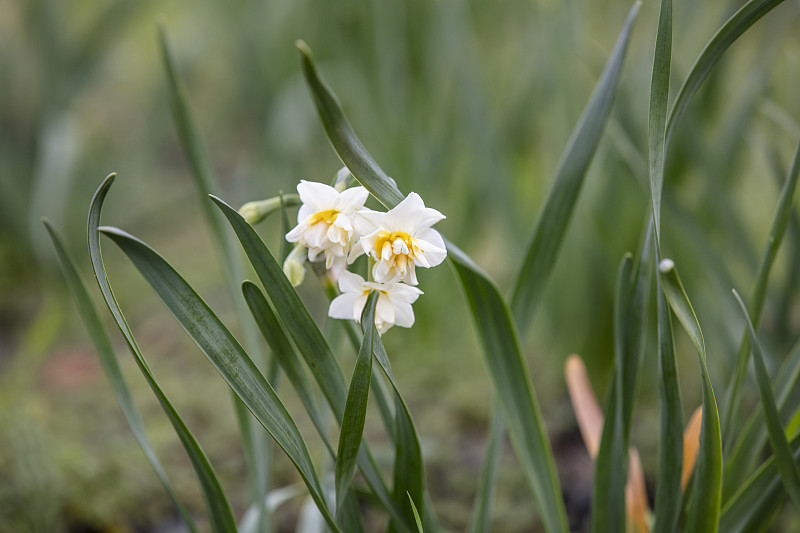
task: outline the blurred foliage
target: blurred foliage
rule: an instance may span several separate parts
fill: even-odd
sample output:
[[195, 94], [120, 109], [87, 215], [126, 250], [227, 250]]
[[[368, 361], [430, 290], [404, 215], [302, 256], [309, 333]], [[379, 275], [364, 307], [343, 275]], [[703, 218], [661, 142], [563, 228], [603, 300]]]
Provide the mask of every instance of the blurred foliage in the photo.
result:
[[[163, 20], [225, 198], [233, 206], [293, 189], [300, 178], [327, 181], [340, 166], [324, 135], [302, 80], [294, 40], [306, 39], [366, 147], [405, 191], [415, 190], [449, 217], [440, 228], [508, 290], [562, 148], [593, 86], [630, 4], [622, 1], [348, 0], [255, 1], [1, 0], [0, 5], [0, 317], [0, 522], [15, 530], [60, 531], [68, 524], [96, 524], [106, 530], [158, 523], [169, 510], [121, 418], [88, 350], [88, 342], [56, 275], [39, 217], [46, 215], [65, 231], [77, 257], [83, 258], [85, 210], [92, 191], [110, 170], [120, 173], [116, 192], [108, 201], [109, 219], [158, 247], [225, 317], [231, 307], [198, 210], [187, 167], [169, 116], [165, 81], [156, 47], [156, 23]], [[800, 3], [790, 0], [757, 24], [734, 47], [697, 96], [668, 153], [663, 216], [664, 249], [678, 264], [704, 330], [715, 386], [724, 389], [743, 329], [729, 288], [749, 293], [791, 150], [800, 134], [800, 31]], [[595, 159], [542, 309], [525, 343], [556, 451], [574, 429], [560, 371], [566, 354], [581, 352], [600, 392], [604, 388], [612, 355], [611, 314], [615, 271], [622, 253], [635, 249], [646, 207], [647, 102], [658, 5], [645, 1], [609, 127]], [[490, 405], [490, 390], [468, 320], [454, 276], [442, 269], [419, 274], [434, 296], [419, 300], [416, 335], [388, 334], [386, 343], [422, 433], [434, 501], [448, 527], [464, 528]], [[119, 297], [166, 387], [195, 421], [197, 432], [228, 485], [241, 484], [242, 460], [229, 407], [195, 391], [225, 388], [182, 337], [141, 282], [112, 252], [108, 254]], [[760, 337], [776, 353], [784, 353], [800, 333], [800, 233], [793, 222], [771, 286]], [[674, 88], [713, 32], [742, 2], [675, 2]], [[187, 467], [167, 452], [176, 444], [159, 415], [147, 422], [181, 489], [193, 493]], [[656, 459], [653, 414], [639, 409], [634, 437], [650, 473]], [[680, 337], [685, 405], [688, 410], [700, 402], [692, 350]], [[511, 460], [502, 475], [499, 501], [510, 506], [521, 482]], [[522, 512], [513, 521], [501, 505], [497, 531], [530, 531], [530, 516]], [[656, 366], [646, 358], [644, 404], [654, 405]], [[324, 319], [321, 291], [310, 279], [300, 291]], [[277, 223], [262, 228], [273, 247], [279, 242]], [[421, 361], [417, 353], [436, 353], [438, 357]], [[152, 400], [142, 388], [143, 411]]]

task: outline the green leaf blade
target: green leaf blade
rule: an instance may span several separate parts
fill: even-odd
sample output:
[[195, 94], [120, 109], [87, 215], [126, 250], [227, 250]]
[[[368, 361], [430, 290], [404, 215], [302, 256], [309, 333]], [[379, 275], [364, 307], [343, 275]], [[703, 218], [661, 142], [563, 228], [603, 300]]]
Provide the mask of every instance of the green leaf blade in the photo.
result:
[[87, 238], [90, 257], [96, 280], [107, 305], [128, 346], [131, 353], [145, 378], [175, 430], [190, 460], [201, 487], [204, 500], [209, 516], [211, 530], [215, 533], [227, 533], [235, 530], [235, 523], [230, 506], [208, 459], [194, 436], [189, 430], [160, 387], [151, 372], [142, 354], [109, 284], [103, 261], [99, 240], [99, 222], [103, 203], [116, 175], [111, 173], [99, 187], [91, 201], [87, 225]]
[[470, 306], [496, 393], [502, 406], [517, 455], [532, 487], [545, 530], [551, 532], [567, 532], [567, 524], [552, 452], [543, 423], [539, 407], [530, 382], [510, 312], [496, 287], [467, 256], [452, 244], [448, 243], [448, 252], [462, 284]]
[[692, 533], [713, 533], [718, 531], [721, 501], [722, 467], [722, 454], [720, 424], [716, 401], [707, 368], [705, 345], [699, 323], [672, 261], [666, 258], [659, 263], [658, 270], [664, 294], [673, 312], [684, 328], [697, 349], [701, 375], [703, 414], [700, 438], [700, 445], [694, 476], [696, 481], [693, 491], [694, 496], [690, 511], [687, 532]]
[[539, 217], [514, 287], [511, 307], [520, 331], [525, 331], [543, 294], [545, 285], [554, 265], [586, 174], [605, 126], [613, 101], [633, 27], [641, 2], [637, 0], [631, 9], [605, 68], [587, 105], [561, 157], [553, 183]]
[[123, 375], [110, 340], [93, 303], [72, 259], [68, 253], [56, 231], [48, 220], [43, 220], [44, 224], [55, 248], [61, 269], [85, 326], [94, 345], [115, 397], [136, 440], [186, 525], [192, 533], [197, 531], [194, 522], [177, 496], [146, 434], [142, 420]]
[[148, 282], [170, 312], [234, 391], [285, 452], [297, 469], [329, 526], [335, 531], [339, 531], [335, 519], [328, 509], [322, 488], [307, 449], [298, 429], [266, 379], [230, 332], [197, 294], [169, 264], [151, 248], [141, 241], [115, 228], [100, 228], [125, 253], [140, 273]]
[[379, 293], [373, 290], [367, 299], [361, 318], [364, 328], [364, 336], [357, 357], [347, 396], [336, 458], [335, 475], [336, 496], [337, 506], [340, 506], [346, 495], [355, 470], [357, 457], [363, 436], [372, 370], [374, 315]]
[[768, 432], [768, 436], [778, 470], [788, 493], [796, 508], [800, 511], [800, 470], [795, 463], [775, 399], [765, 362], [763, 353], [753, 325], [748, 315], [747, 308], [738, 294], [734, 289], [734, 295], [745, 317], [753, 354], [753, 360], [762, 407]]

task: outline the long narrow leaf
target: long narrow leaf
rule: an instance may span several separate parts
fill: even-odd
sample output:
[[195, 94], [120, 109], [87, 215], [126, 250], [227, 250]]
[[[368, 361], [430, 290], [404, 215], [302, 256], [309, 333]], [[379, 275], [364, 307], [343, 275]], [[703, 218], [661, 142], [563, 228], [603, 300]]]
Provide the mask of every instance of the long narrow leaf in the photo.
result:
[[289, 380], [307, 412], [332, 457], [335, 453], [326, 435], [326, 428], [315, 401], [311, 387], [304, 370], [300, 364], [290, 340], [286, 336], [269, 304], [263, 294], [257, 286], [251, 282], [245, 281], [242, 286], [242, 291], [246, 302], [256, 322], [272, 351], [274, 357]]
[[661, 199], [664, 176], [666, 123], [671, 65], [672, 33], [672, 0], [662, 0], [661, 5], [656, 40], [651, 82], [648, 141], [649, 149], [649, 168], [652, 209], [657, 244], [660, 248], [660, 219]]
[[[732, 495], [738, 490], [759, 459], [760, 453], [768, 437], [765, 428], [762, 406], [757, 405], [745, 424], [729, 456], [726, 457], [723, 479], [723, 505], [727, 503]], [[783, 415], [790, 406], [788, 400], [791, 392], [800, 378], [800, 341], [794, 347], [787, 358], [776, 372], [773, 387], [777, 395], [777, 403]]]
[[[510, 428], [515, 448], [534, 491], [546, 530], [550, 532], [565, 532], [567, 528], [565, 513], [550, 447], [520, 349], [519, 343], [509, 310], [496, 287], [465, 254], [447, 242], [449, 255], [459, 275], [481, 338], [484, 354]], [[307, 47], [300, 44], [304, 72], [321, 119], [334, 148], [358, 181], [374, 194], [383, 205], [392, 207], [405, 197], [366, 151], [345, 119], [336, 99], [318, 76]]]
[[625, 488], [627, 480], [627, 447], [624, 442], [623, 425], [621, 376], [623, 372], [623, 347], [624, 341], [620, 338], [628, 304], [629, 282], [633, 268], [633, 261], [631, 255], [626, 255], [620, 265], [618, 272], [614, 319], [615, 345], [615, 366], [598, 453], [596, 460], [592, 504], [592, 532], [615, 531], [626, 531], [625, 500]]
[[102, 227], [101, 231], [113, 240], [128, 257], [157, 294], [167, 308], [238, 396], [285, 452], [299, 472], [330, 528], [339, 531], [336, 521], [328, 509], [323, 490], [315, 471], [308, 451], [297, 427], [273, 390], [255, 364], [230, 332], [184, 279], [156, 252], [143, 242], [116, 228]]
[[71, 258], [57, 233], [48, 220], [43, 220], [44, 224], [52, 240], [64, 276], [77, 308], [96, 350], [117, 401], [135, 438], [185, 523], [192, 533], [197, 531], [194, 522], [176, 495], [158, 458], [146, 434], [140, 414], [134, 403], [118, 362], [110, 340], [84, 284]]
[[781, 4], [785, 0], [750, 0], [728, 19], [709, 41], [693, 65], [676, 98], [671, 110], [666, 130], [666, 146], [668, 147], [672, 136], [677, 125], [685, 113], [693, 97], [727, 49], [752, 25], [774, 8]]
[[721, 438], [716, 401], [707, 368], [705, 346], [699, 323], [679, 278], [674, 263], [666, 258], [660, 263], [658, 268], [664, 294], [674, 313], [697, 349], [701, 375], [703, 414], [699, 454], [695, 472], [694, 497], [690, 511], [687, 533], [713, 533], [717, 531], [720, 513], [722, 472], [722, 459]]
[[[228, 220], [264, 287], [281, 326], [294, 343], [332, 410], [337, 422], [341, 427], [347, 390], [342, 372], [329, 346], [279, 265], [254, 229], [233, 209], [221, 200], [212, 196], [213, 200]], [[399, 521], [406, 532], [413, 531], [414, 523], [405, 523], [401, 513], [394, 502], [374, 460], [366, 446], [362, 446], [359, 452], [359, 467], [371, 489], [393, 519]]]
[[[783, 503], [785, 496], [784, 487], [774, 457], [769, 457], [762, 466], [744, 482], [736, 493], [724, 507], [720, 521], [720, 533], [742, 533], [756, 531], [762, 531], [769, 522], [771, 518]], [[795, 436], [790, 444], [796, 465], [800, 461], [800, 436]]]
[[604, 70], [591, 97], [562, 154], [553, 183], [538, 219], [531, 242], [528, 246], [513, 292], [511, 307], [519, 330], [525, 332], [544, 291], [544, 287], [555, 262], [586, 174], [602, 133], [611, 108], [633, 27], [641, 2], [637, 0], [631, 9]]
[[[780, 195], [778, 207], [774, 216], [765, 248], [756, 276], [750, 299], [749, 318], [753, 324], [754, 328], [758, 326], [765, 301], [769, 277], [792, 214], [795, 195], [800, 177], [800, 143], [798, 143], [793, 159], [792, 164], [784, 182]], [[737, 410], [740, 389], [745, 377], [750, 349], [746, 333], [741, 340], [735, 371], [732, 376], [724, 405], [722, 430], [729, 428], [734, 414]]]
[[336, 498], [338, 508], [346, 494], [355, 470], [358, 453], [363, 436], [372, 370], [374, 315], [379, 293], [374, 291], [369, 296], [362, 312], [361, 320], [364, 326], [364, 336], [357, 357], [347, 396], [340, 434], [336, 461], [335, 476]]
[[765, 362], [761, 346], [756, 335], [755, 329], [749, 318], [746, 306], [734, 289], [734, 295], [745, 317], [753, 353], [753, 359], [759, 392], [768, 432], [769, 439], [778, 470], [788, 493], [796, 508], [800, 509], [800, 471], [794, 461], [776, 403]]
[[99, 240], [99, 222], [103, 203], [116, 174], [110, 174], [99, 187], [92, 200], [87, 225], [87, 236], [89, 253], [95, 276], [105, 301], [135, 360], [174, 428], [191, 462], [200, 483], [212, 530], [216, 533], [227, 533], [236, 529], [232, 512], [211, 465], [196, 440], [163, 392], [152, 374], [138, 346], [110, 287], [103, 262]]
[[493, 383], [505, 415], [514, 447], [533, 490], [545, 528], [549, 532], [566, 531], [566, 518], [551, 450], [543, 424], [539, 406], [533, 391], [510, 312], [495, 286], [466, 255], [452, 244], [448, 244], [448, 252], [463, 286], [473, 315]]
[[656, 483], [655, 519], [653, 533], [674, 533], [680, 515], [681, 499], [681, 466], [683, 462], [683, 431], [681, 399], [673, 337], [672, 321], [661, 283], [660, 277], [657, 277], [657, 304], [659, 376], [660, 410], [660, 436], [658, 450], [658, 471]]

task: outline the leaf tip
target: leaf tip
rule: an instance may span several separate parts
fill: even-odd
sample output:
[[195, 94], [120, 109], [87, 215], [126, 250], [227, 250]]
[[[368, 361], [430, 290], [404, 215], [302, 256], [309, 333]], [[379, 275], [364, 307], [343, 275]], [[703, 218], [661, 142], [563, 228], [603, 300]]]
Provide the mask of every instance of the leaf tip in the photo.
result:
[[667, 274], [673, 271], [675, 267], [675, 262], [667, 257], [660, 262], [658, 266], [659, 272], [663, 274]]

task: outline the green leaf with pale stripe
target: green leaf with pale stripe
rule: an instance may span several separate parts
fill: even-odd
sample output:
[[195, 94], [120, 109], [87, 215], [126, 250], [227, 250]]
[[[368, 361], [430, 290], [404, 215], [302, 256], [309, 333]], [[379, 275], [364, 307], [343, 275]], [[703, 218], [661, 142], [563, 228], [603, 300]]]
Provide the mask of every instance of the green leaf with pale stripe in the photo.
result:
[[706, 45], [691, 68], [672, 106], [666, 128], [666, 146], [668, 147], [672, 136], [677, 125], [687, 110], [692, 99], [702, 84], [728, 48], [748, 29], [763, 16], [782, 3], [785, 0], [750, 0], [725, 22]]
[[332, 457], [336, 457], [334, 451], [326, 435], [327, 429], [317, 406], [310, 383], [290, 341], [281, 327], [275, 314], [260, 289], [253, 282], [245, 281], [242, 286], [242, 292], [255, 321], [272, 351], [273, 356], [280, 366], [292, 385]]
[[363, 436], [372, 370], [373, 337], [374, 327], [374, 315], [379, 293], [373, 290], [367, 299], [361, 318], [362, 323], [368, 325], [364, 330], [364, 334], [361, 346], [358, 352], [348, 391], [339, 439], [335, 470], [336, 506], [340, 507], [349, 487], [355, 470], [357, 457]]
[[[748, 316], [754, 327], [758, 327], [766, 296], [769, 277], [792, 214], [794, 199], [800, 177], [800, 143], [798, 143], [791, 166], [781, 191], [777, 210], [774, 216], [765, 248], [757, 273], [750, 299], [751, 304]], [[746, 333], [741, 341], [735, 370], [731, 377], [723, 412], [723, 430], [729, 429], [734, 415], [737, 410], [740, 389], [745, 378], [750, 349]]]
[[652, 73], [649, 112], [649, 129], [648, 134], [649, 156], [649, 169], [652, 209], [657, 245], [660, 249], [660, 217], [661, 199], [664, 177], [666, 123], [671, 65], [672, 33], [672, 0], [662, 0], [657, 31]]
[[58, 235], [48, 220], [43, 220], [45, 226], [55, 248], [61, 269], [78, 310], [96, 350], [117, 401], [135, 438], [178, 511], [183, 521], [192, 533], [197, 531], [195, 524], [175, 493], [157, 456], [146, 434], [140, 414], [134, 403], [118, 362], [110, 340], [84, 284], [71, 258]]
[[682, 496], [681, 483], [681, 475], [683, 460], [683, 424], [680, 388], [679, 384], [671, 315], [663, 290], [660, 278], [657, 278], [657, 303], [660, 415], [660, 435], [658, 449], [658, 468], [656, 482], [655, 516], [653, 533], [674, 533], [680, 516]]
[[687, 533], [713, 533], [717, 531], [720, 513], [722, 472], [722, 453], [718, 411], [714, 394], [707, 367], [704, 339], [696, 316], [678, 276], [674, 263], [668, 258], [659, 263], [658, 268], [664, 294], [673, 312], [687, 333], [697, 349], [701, 375], [703, 415], [698, 456], [694, 472], [693, 499], [691, 503], [687, 528]]
[[175, 430], [190, 460], [200, 484], [205, 504], [208, 511], [211, 530], [215, 533], [228, 533], [236, 530], [233, 515], [224, 493], [206, 456], [194, 437], [157, 383], [138, 346], [111, 289], [103, 263], [99, 239], [99, 222], [103, 203], [116, 174], [110, 174], [99, 187], [92, 200], [87, 223], [87, 236], [89, 253], [94, 273], [104, 299], [136, 362]]
[[[727, 503], [733, 494], [739, 490], [745, 480], [759, 460], [761, 451], [767, 439], [766, 429], [761, 405], [757, 405], [745, 424], [731, 452], [726, 458], [723, 479], [723, 505]], [[777, 394], [777, 402], [784, 417], [790, 413], [786, 409], [790, 407], [788, 400], [790, 395], [800, 376], [800, 342], [798, 342], [776, 372], [773, 387]]]
[[532, 239], [527, 249], [513, 292], [511, 307], [520, 331], [525, 331], [544, 292], [544, 288], [554, 265], [586, 174], [605, 126], [613, 101], [633, 27], [641, 2], [637, 0], [631, 9], [609, 59], [589, 101], [565, 148], [558, 165], [553, 183], [538, 218]]
[[128, 257], [175, 318], [237, 395], [286, 453], [299, 472], [330, 528], [339, 531], [336, 521], [328, 509], [322, 487], [316, 474], [308, 451], [296, 425], [275, 393], [255, 364], [231, 333], [184, 279], [156, 252], [143, 242], [116, 228], [105, 227], [100, 230], [113, 240]]
[[787, 491], [796, 508], [800, 511], [800, 471], [794, 461], [789, 444], [772, 389], [761, 346], [752, 323], [749, 318], [747, 308], [735, 289], [733, 293], [745, 317], [753, 353], [753, 359], [758, 387], [770, 443], [777, 467]]
[[[233, 209], [223, 201], [212, 196], [214, 201], [230, 223], [262, 284], [282, 329], [293, 342], [321, 390], [333, 412], [337, 422], [341, 427], [347, 390], [342, 372], [329, 346], [297, 294], [283, 273], [282, 269], [253, 228]], [[395, 504], [367, 445], [362, 445], [359, 452], [359, 468], [371, 489], [394, 521], [398, 520], [405, 532], [413, 531], [413, 523], [406, 523], [401, 512]]]
[[498, 290], [485, 274], [459, 249], [448, 242], [448, 252], [463, 286], [475, 323], [493, 384], [504, 413], [513, 444], [524, 471], [533, 489], [541, 519], [547, 532], [567, 532], [567, 524], [552, 452], [542, 420], [540, 409], [533, 391], [510, 312]]
[[[720, 533], [741, 533], [761, 531], [767, 526], [783, 503], [785, 498], [785, 490], [774, 457], [770, 457], [744, 482], [723, 509], [719, 529]], [[800, 436], [796, 436], [790, 443], [795, 464], [800, 463]]]
[[625, 490], [627, 479], [627, 449], [623, 432], [622, 376], [623, 372], [624, 342], [621, 336], [628, 304], [629, 282], [633, 269], [633, 258], [628, 254], [623, 258], [618, 271], [614, 315], [615, 363], [609, 397], [606, 407], [599, 450], [596, 458], [592, 502], [591, 528], [593, 532], [616, 531], [626, 531]]

